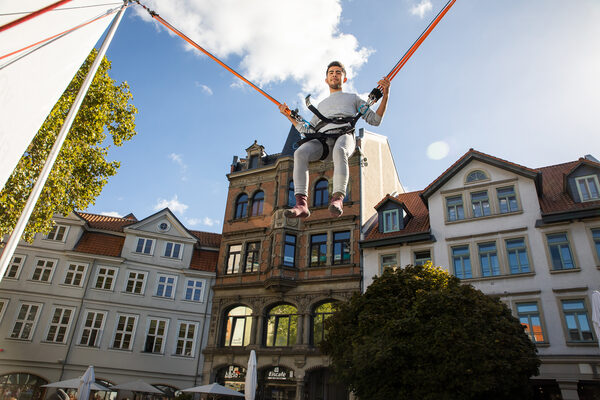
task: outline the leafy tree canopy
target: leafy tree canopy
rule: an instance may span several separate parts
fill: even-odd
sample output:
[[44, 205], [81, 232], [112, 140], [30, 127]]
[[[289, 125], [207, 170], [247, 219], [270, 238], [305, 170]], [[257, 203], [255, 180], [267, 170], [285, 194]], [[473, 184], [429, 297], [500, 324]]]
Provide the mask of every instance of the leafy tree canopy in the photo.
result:
[[524, 399], [529, 397], [529, 377], [538, 373], [540, 363], [534, 345], [529, 339], [520, 323], [500, 300], [486, 295], [469, 285], [464, 285], [455, 277], [429, 263], [423, 266], [409, 266], [395, 271], [388, 269], [369, 286], [364, 294], [355, 294], [348, 303], [341, 304], [338, 312], [328, 319], [329, 333], [321, 349], [330, 356], [336, 377], [354, 391], [360, 399], [379, 400], [401, 399], [440, 400], [465, 400]]
[[[137, 109], [129, 101], [133, 98], [125, 81], [119, 85], [107, 74], [112, 64], [104, 57], [87, 93], [34, 210], [24, 234], [26, 240], [32, 240], [35, 232], [49, 232], [52, 227], [52, 217], [54, 213], [67, 215], [75, 209], [83, 210], [93, 203], [107, 182], [107, 178], [116, 174], [121, 163], [107, 160], [108, 152], [111, 145], [104, 142], [109, 134], [113, 145], [120, 146], [135, 135], [135, 116]], [[24, 154], [0, 193], [0, 237], [12, 232], [22, 210], [74, 100], [97, 53], [94, 48], [52, 110]]]

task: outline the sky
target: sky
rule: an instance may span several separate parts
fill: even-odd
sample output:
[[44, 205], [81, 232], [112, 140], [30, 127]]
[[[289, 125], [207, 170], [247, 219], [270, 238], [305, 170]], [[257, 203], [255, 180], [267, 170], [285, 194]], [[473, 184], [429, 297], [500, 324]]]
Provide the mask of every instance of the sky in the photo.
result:
[[[600, 23], [600, 0], [459, 0], [393, 80], [386, 114], [381, 126], [371, 127], [360, 121], [358, 126], [388, 137], [401, 182], [407, 191], [423, 189], [471, 148], [533, 168], [571, 161], [590, 153], [600, 159]], [[111, 179], [88, 212], [121, 216], [131, 213], [142, 219], [168, 206], [188, 229], [221, 233], [228, 187], [227, 176], [234, 156], [245, 156], [245, 150], [256, 140], [269, 155], [281, 152], [290, 127], [275, 105], [220, 66], [160, 26], [138, 5], [130, 5], [106, 55], [112, 63], [110, 74], [117, 82], [128, 81], [137, 110], [137, 135], [121, 148], [110, 149], [109, 158], [121, 161], [119, 173]], [[303, 108], [303, 97], [312, 93], [315, 103], [326, 95], [325, 66], [333, 59], [345, 63], [349, 79], [343, 89], [365, 95], [387, 74], [445, 4], [445, 0], [193, 0], [162, 1], [142, 0], [149, 8], [273, 96], [310, 119], [310, 112]]]

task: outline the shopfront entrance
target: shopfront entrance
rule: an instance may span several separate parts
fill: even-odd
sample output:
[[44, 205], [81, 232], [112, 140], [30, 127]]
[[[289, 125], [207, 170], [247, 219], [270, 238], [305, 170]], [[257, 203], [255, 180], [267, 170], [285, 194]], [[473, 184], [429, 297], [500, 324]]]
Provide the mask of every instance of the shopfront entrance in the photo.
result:
[[294, 400], [296, 395], [296, 383], [293, 370], [278, 366], [274, 367], [268, 367], [260, 371], [259, 372], [259, 387], [258, 400]]
[[240, 392], [244, 392], [246, 372], [246, 368], [239, 366], [234, 365], [230, 365], [217, 371], [216, 382], [224, 386], [228, 387], [232, 389]]

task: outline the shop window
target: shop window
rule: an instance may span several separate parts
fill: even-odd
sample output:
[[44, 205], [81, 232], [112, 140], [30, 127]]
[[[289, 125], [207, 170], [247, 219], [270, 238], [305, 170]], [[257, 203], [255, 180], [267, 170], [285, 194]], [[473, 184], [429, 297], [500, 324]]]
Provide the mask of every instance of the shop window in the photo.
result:
[[271, 347], [279, 347], [292, 346], [296, 344], [298, 317], [296, 307], [288, 304], [284, 304], [273, 307], [268, 314], [267, 329], [266, 342], [266, 346]]
[[336, 304], [332, 302], [327, 302], [329, 303], [324, 303], [315, 308], [313, 316], [313, 344], [316, 346], [320, 344], [326, 337], [328, 332], [325, 326], [325, 320], [332, 316], [336, 308]]
[[252, 324], [252, 309], [244, 306], [237, 306], [229, 311], [226, 317], [224, 333], [224, 338], [223, 345], [227, 347], [246, 346], [250, 344], [250, 336]]
[[2, 400], [41, 400], [46, 392], [47, 389], [41, 386], [49, 383], [49, 382], [38, 376], [26, 373], [12, 373], [0, 376], [0, 392]]

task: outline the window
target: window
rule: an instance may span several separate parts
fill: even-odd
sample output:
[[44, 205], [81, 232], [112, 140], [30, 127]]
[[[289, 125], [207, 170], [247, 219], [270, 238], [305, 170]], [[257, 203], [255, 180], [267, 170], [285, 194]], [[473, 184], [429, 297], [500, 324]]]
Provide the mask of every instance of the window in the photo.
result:
[[23, 265], [26, 257], [24, 256], [18, 255], [14, 255], [6, 271], [4, 276], [5, 278], [14, 279], [18, 279], [20, 274], [21, 268]]
[[169, 242], [167, 242], [165, 246], [165, 250], [164, 255], [166, 257], [178, 259], [181, 259], [183, 252], [183, 245], [179, 243]]
[[574, 342], [593, 342], [594, 339], [584, 301], [581, 298], [576, 300], [562, 300], [561, 302], [567, 330], [568, 334], [567, 341]]
[[99, 347], [101, 334], [103, 330], [106, 317], [106, 312], [88, 311], [86, 315], [79, 344], [83, 346], [94, 347]]
[[498, 203], [499, 202], [500, 213], [506, 213], [518, 211], [518, 206], [513, 185], [509, 187], [499, 188], [497, 190]]
[[291, 267], [295, 267], [295, 260], [296, 240], [296, 236], [287, 234], [285, 235], [284, 254], [283, 265]]
[[521, 323], [525, 328], [525, 330], [531, 341], [535, 343], [540, 343], [545, 342], [538, 305], [535, 301], [530, 303], [517, 303], [517, 315]]
[[137, 316], [131, 315], [118, 315], [116, 328], [113, 342], [112, 347], [114, 349], [127, 350], [131, 350], [133, 346], [134, 334], [137, 320]]
[[600, 228], [596, 229], [593, 229], [591, 230], [597, 256], [600, 261]]
[[166, 298], [172, 299], [174, 296], [176, 287], [177, 277], [175, 276], [158, 274], [157, 288], [156, 292], [156, 296]]
[[496, 244], [494, 241], [489, 243], [484, 243], [478, 244], [479, 255], [482, 277], [496, 276], [500, 275], [500, 271], [497, 253]]
[[547, 239], [552, 265], [552, 269], [557, 270], [573, 269], [575, 266], [568, 240], [566, 233], [559, 233], [557, 234], [551, 234], [547, 235]]
[[329, 200], [328, 186], [328, 182], [326, 179], [322, 179], [317, 182], [316, 183], [314, 191], [314, 200], [313, 204], [315, 207], [326, 206]]
[[461, 279], [465, 279], [472, 278], [472, 273], [471, 268], [469, 248], [468, 245], [464, 246], [452, 247], [452, 255], [454, 271], [455, 276]]
[[473, 212], [473, 216], [476, 217], [488, 216], [491, 214], [489, 200], [487, 191], [483, 191], [479, 192], [471, 193], [471, 199]]
[[31, 279], [34, 281], [45, 282], [49, 283], [51, 281], [54, 270], [55, 262], [54, 260], [42, 259], [38, 259]]
[[385, 269], [388, 268], [396, 269], [398, 265], [397, 261], [397, 257], [396, 254], [385, 254], [380, 256], [380, 273], [382, 274]]
[[8, 299], [0, 299], [0, 322], [2, 321], [4, 313], [6, 309], [6, 307], [9, 301]]
[[71, 263], [68, 267], [64, 282], [65, 285], [69, 285], [81, 287], [83, 284], [83, 282], [87, 265], [81, 264], [77, 264]]
[[128, 278], [126, 284], [125, 291], [126, 293], [137, 294], [143, 294], [144, 289], [145, 285], [145, 280], [146, 274], [145, 272], [141, 272], [129, 271]]
[[432, 260], [430, 250], [422, 250], [424, 251], [420, 251], [414, 252], [414, 265], [423, 265], [428, 262]]
[[460, 220], [464, 219], [464, 210], [463, 205], [462, 196], [454, 196], [446, 198], [447, 214], [448, 221], [453, 221]]
[[60, 343], [65, 343], [71, 320], [71, 318], [74, 312], [73, 308], [60, 307], [56, 307], [53, 312], [52, 317], [45, 340], [49, 342]]
[[196, 333], [198, 329], [198, 324], [194, 322], [180, 322], [179, 324], [177, 340], [176, 345], [175, 354], [180, 356], [193, 357], [195, 349]]
[[247, 217], [248, 207], [248, 197], [246, 194], [242, 194], [237, 198], [236, 203], [236, 205], [234, 218], [243, 218]]
[[468, 174], [466, 178], [466, 183], [470, 183], [489, 179], [487, 175], [483, 171], [479, 170], [477, 170]]
[[282, 304], [271, 309], [268, 316], [267, 331], [267, 340], [266, 345], [270, 347], [276, 347], [291, 346], [296, 345], [298, 316], [296, 307], [286, 304]]
[[227, 259], [227, 267], [226, 274], [231, 274], [240, 272], [240, 263], [241, 251], [242, 245], [230, 245], [229, 247]]
[[508, 261], [510, 270], [510, 274], [528, 273], [530, 270], [529, 262], [524, 238], [518, 238], [514, 239], [506, 240], [506, 249], [508, 256]]
[[252, 205], [251, 216], [257, 216], [262, 215], [263, 211], [264, 199], [264, 192], [260, 191], [253, 196], [252, 201]]
[[294, 182], [292, 181], [290, 181], [288, 187], [288, 196], [287, 205], [291, 207], [295, 206], [296, 204], [295, 195]]
[[582, 202], [589, 201], [599, 200], [600, 196], [599, 187], [600, 187], [597, 176], [591, 175], [587, 176], [576, 178], [576, 183], [580, 198]]
[[326, 264], [327, 258], [327, 234], [320, 234], [311, 236], [310, 251], [310, 266], [321, 266]]
[[110, 267], [105, 267], [99, 266], [96, 280], [93, 288], [99, 289], [108, 290], [113, 290], [114, 285], [117, 274], [117, 269]]
[[136, 253], [151, 255], [153, 254], [154, 240], [152, 239], [142, 238], [138, 238], [138, 242], [136, 248]]
[[248, 167], [248, 169], [252, 169], [257, 167], [258, 165], [258, 156], [256, 155], [252, 155], [249, 160]]
[[198, 279], [188, 279], [186, 282], [185, 300], [199, 302], [203, 302], [203, 296], [204, 280]]
[[250, 308], [243, 306], [237, 306], [228, 312], [226, 321], [224, 341], [223, 345], [227, 347], [246, 346], [250, 343], [252, 320], [252, 311]]
[[400, 229], [399, 220], [399, 209], [389, 210], [383, 211], [382, 215], [383, 225], [383, 233], [398, 231]]
[[69, 227], [62, 225], [54, 225], [52, 229], [48, 234], [46, 237], [47, 240], [51, 240], [56, 241], [63, 242], [66, 236], [67, 231]]
[[244, 272], [259, 272], [259, 256], [260, 242], [250, 242], [246, 244], [246, 256], [245, 254], [246, 259]]
[[333, 265], [340, 264], [348, 264], [350, 261], [350, 231], [344, 232], [338, 232], [333, 234]]
[[148, 327], [146, 335], [146, 339], [144, 347], [144, 352], [149, 353], [153, 353], [162, 354], [164, 351], [164, 344], [165, 344], [168, 326], [168, 320], [162, 319], [150, 318], [148, 321]]
[[42, 304], [22, 303], [16, 318], [10, 337], [14, 339], [31, 340], [33, 336], [34, 329], [41, 310]]
[[336, 309], [336, 304], [329, 302], [319, 305], [315, 310], [313, 317], [313, 343], [315, 346], [320, 344], [326, 337], [329, 331], [325, 328], [325, 320], [329, 318], [333, 314]]

